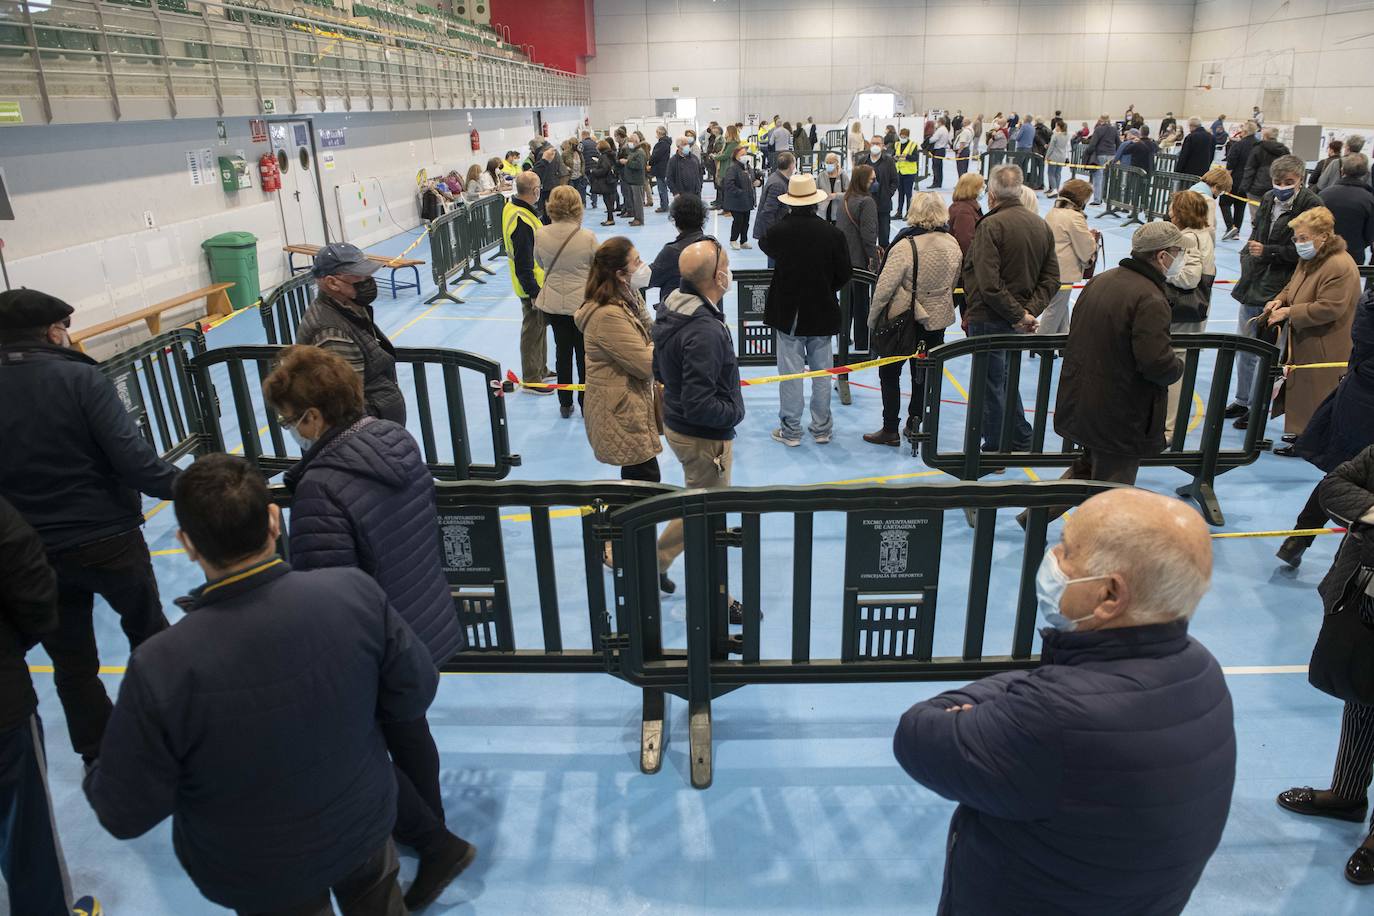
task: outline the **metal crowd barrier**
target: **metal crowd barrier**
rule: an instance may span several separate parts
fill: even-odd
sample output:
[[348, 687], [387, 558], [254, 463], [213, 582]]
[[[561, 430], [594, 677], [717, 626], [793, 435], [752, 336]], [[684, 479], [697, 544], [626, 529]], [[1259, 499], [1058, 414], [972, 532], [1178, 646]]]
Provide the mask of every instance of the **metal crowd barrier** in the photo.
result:
[[1147, 177], [1147, 195], [1142, 205], [1147, 220], [1168, 220], [1172, 195], [1177, 191], [1186, 190], [1199, 180], [1194, 176], [1170, 171], [1163, 171], [1158, 168]]
[[[656, 772], [669, 731], [663, 724], [667, 701], [651, 706], [651, 699], [675, 695], [688, 701], [691, 783], [701, 789], [712, 782], [712, 700], [748, 684], [889, 682], [965, 680], [1039, 664], [1032, 652], [1037, 614], [1035, 579], [1046, 545], [1050, 506], [1076, 505], [1112, 486], [1094, 482], [1026, 483], [738, 488], [681, 491], [636, 502], [612, 514], [607, 534], [615, 540], [617, 599], [625, 629], [616, 633], [615, 675], [645, 690], [641, 770]], [[657, 525], [676, 520], [684, 524], [685, 653], [665, 651], [655, 543]], [[816, 514], [843, 513], [845, 566], [842, 587], [818, 605], [812, 594]], [[964, 596], [957, 583], [939, 582], [945, 513], [950, 509], [971, 512], [975, 521], [971, 544], [950, 552], [969, 568]], [[740, 598], [745, 609], [741, 633], [731, 633], [728, 622], [730, 548], [740, 548]], [[1010, 612], [1009, 655], [985, 655], [990, 616], [999, 628]], [[1024, 532], [1003, 523], [1004, 543], [997, 544], [998, 510], [1010, 507], [1029, 509]], [[1021, 543], [1014, 592], [1002, 578], [1009, 580], [1006, 533]], [[780, 597], [790, 557], [790, 613]], [[764, 619], [787, 634], [764, 640]], [[783, 519], [764, 536], [765, 521], [770, 514]], [[739, 526], [729, 527], [726, 516], [738, 513]], [[812, 645], [819, 639], [824, 647], [819, 658]], [[990, 593], [1002, 599], [989, 608]]]
[[[731, 272], [736, 293], [737, 326], [736, 331], [737, 360], [741, 366], [776, 366], [776, 354], [774, 346], [774, 329], [764, 324], [767, 296], [773, 272], [771, 268], [735, 270]], [[837, 343], [836, 365], [845, 365], [854, 352], [850, 316], [856, 291], [860, 292], [860, 301], [865, 303], [869, 300], [861, 294], [871, 295], [877, 281], [877, 275], [867, 270], [855, 269], [848, 285], [839, 292], [842, 326]]]
[[291, 278], [274, 289], [259, 305], [259, 314], [269, 344], [290, 344], [294, 342], [296, 330], [316, 294], [316, 281], [311, 273], [306, 272]]
[[[410, 365], [413, 375], [413, 397], [408, 399], [411, 429], [434, 476], [440, 480], [503, 479], [520, 461], [519, 455], [511, 454], [499, 364], [481, 356], [456, 349], [396, 349], [397, 367]], [[208, 452], [237, 451], [271, 477], [299, 461], [299, 450], [284, 437], [276, 415], [264, 402], [260, 387], [274, 365], [281, 347], [259, 345], [217, 349], [195, 355], [188, 367], [199, 395]], [[486, 405], [490, 462], [473, 461], [474, 441], [468, 425], [467, 408], [460, 372], [478, 373]], [[222, 410], [215, 399], [216, 375], [227, 379], [230, 418], [236, 427], [241, 444], [229, 447]], [[435, 413], [429, 371], [433, 366], [438, 372], [444, 409]], [[446, 419], [448, 429], [436, 428], [436, 416]], [[253, 365], [253, 382], [249, 381], [247, 365]], [[447, 450], [439, 449], [440, 440], [447, 439]]]
[[[193, 387], [189, 367], [192, 359], [206, 352], [204, 335], [196, 328], [181, 328], [167, 332], [102, 362], [100, 368], [113, 384], [121, 400], [143, 436], [165, 460], [174, 461], [186, 455], [206, 453], [208, 441], [202, 415], [202, 400]], [[213, 402], [213, 391], [208, 397]]]
[[429, 223], [432, 273], [437, 292], [425, 302], [431, 304], [442, 299], [461, 304], [462, 300], [447, 289], [450, 281], [471, 279], [480, 283], [485, 282], [478, 273], [493, 274], [492, 270], [481, 263], [481, 255], [494, 246], [499, 249], [502, 243], [501, 228], [501, 215], [506, 199], [502, 194], [492, 194], [472, 202], [460, 202], [451, 210]]
[[[1177, 163], [1178, 156], [1176, 153], [1157, 151], [1153, 154], [1153, 171], [1157, 172], [1162, 171], [1175, 172]], [[1193, 181], [1198, 180], [1194, 177]]]
[[[958, 340], [929, 350], [925, 362], [926, 379], [922, 427], [912, 446], [926, 465], [964, 480], [976, 480], [1007, 467], [1069, 467], [1083, 450], [1066, 439], [1055, 449], [1046, 440], [1053, 434], [1051, 419], [1058, 357], [1069, 335], [998, 335]], [[1266, 342], [1230, 334], [1203, 333], [1174, 336], [1175, 347], [1184, 351], [1180, 399], [1173, 435], [1162, 453], [1142, 458], [1141, 466], [1174, 467], [1193, 477], [1190, 483], [1177, 489], [1177, 494], [1193, 499], [1211, 526], [1226, 524], [1213, 488], [1216, 475], [1254, 462], [1261, 451], [1273, 387], [1280, 374], [1279, 350]], [[983, 450], [984, 405], [987, 400], [989, 358], [995, 352], [1004, 352], [1009, 391], [1020, 391], [1024, 353], [1036, 355], [1034, 404], [1025, 408], [1033, 434], [1029, 451], [1011, 450], [1012, 421], [1021, 399], [1005, 398], [1000, 439], [991, 450]], [[1246, 429], [1238, 446], [1223, 441], [1224, 411], [1229, 402], [1236, 357], [1242, 353], [1257, 358], [1256, 391], [1251, 400]], [[1215, 352], [1215, 362], [1201, 417], [1201, 439], [1191, 448], [1186, 440], [1192, 416], [1199, 363], [1204, 352]], [[960, 361], [968, 362], [967, 406], [951, 412], [944, 403], [952, 365], [961, 369]]]
[[1134, 166], [1125, 165], [1120, 162], [1115, 162], [1107, 165], [1105, 169], [1103, 197], [1107, 206], [1099, 217], [1114, 215], [1124, 212], [1130, 213], [1123, 224], [1143, 222], [1139, 216], [1142, 203], [1145, 198], [1148, 179], [1144, 170]]
[[1045, 157], [1030, 150], [990, 150], [983, 153], [981, 166], [984, 177], [989, 177], [993, 169], [1004, 164], [1014, 164], [1021, 168], [1026, 186], [1039, 190], [1044, 187], [1045, 175]]

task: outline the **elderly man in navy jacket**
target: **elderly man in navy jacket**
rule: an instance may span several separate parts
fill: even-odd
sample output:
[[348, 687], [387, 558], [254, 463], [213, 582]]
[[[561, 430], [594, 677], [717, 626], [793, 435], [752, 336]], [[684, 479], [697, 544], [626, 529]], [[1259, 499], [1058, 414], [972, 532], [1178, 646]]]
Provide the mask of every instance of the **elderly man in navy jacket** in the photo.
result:
[[402, 916], [406, 911], [397, 881], [398, 863], [390, 837], [396, 817], [396, 785], [381, 725], [422, 717], [437, 691], [437, 673], [429, 652], [390, 605], [378, 583], [355, 568], [296, 572], [275, 554], [282, 521], [260, 474], [243, 459], [220, 454], [201, 458], [178, 478], [174, 494], [180, 541], [208, 577], [185, 618], [141, 646], [130, 661], [98, 760], [83, 787], [103, 826], [119, 839], [138, 837], [170, 816], [175, 854], [206, 898], [244, 914], [328, 912], [331, 889], [344, 913], [360, 916]]
[[902, 717], [893, 742], [896, 758], [915, 780], [959, 804], [951, 823], [940, 913], [1176, 914], [1182, 911], [1225, 827], [1235, 776], [1236, 745], [1231, 700], [1218, 661], [1187, 633], [1189, 619], [1209, 584], [1212, 554], [1207, 530], [1197, 513], [1182, 503], [1140, 490], [1119, 489], [1091, 498], [1067, 521], [1061, 542], [1047, 553], [1036, 580], [1040, 610], [1047, 622], [1040, 668], [992, 676], [914, 706]]

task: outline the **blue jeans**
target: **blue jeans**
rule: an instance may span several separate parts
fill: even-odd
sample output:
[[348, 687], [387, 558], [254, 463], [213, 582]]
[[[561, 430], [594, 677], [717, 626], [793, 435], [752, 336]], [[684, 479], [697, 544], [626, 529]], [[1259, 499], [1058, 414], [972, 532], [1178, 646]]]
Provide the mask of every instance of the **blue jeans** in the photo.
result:
[[[810, 370], [830, 369], [834, 366], [831, 336], [795, 336], [775, 330], [775, 349], [779, 374], [790, 374]], [[800, 419], [803, 406], [803, 379], [779, 383], [780, 410], [779, 415], [781, 432], [787, 439], [800, 440], [802, 434]], [[813, 436], [828, 436], [832, 431], [832, 418], [830, 404], [832, 379], [829, 375], [811, 379], [810, 415], [811, 422], [808, 428]]]
[[658, 194], [661, 208], [668, 209], [670, 202], [670, 192], [665, 178], [661, 178], [655, 177], [655, 182], [657, 186]]
[[[1104, 168], [1092, 170], [1093, 199], [1099, 202], [1103, 200], [1105, 172]], [[1111, 155], [1099, 155], [1094, 158], [1097, 165], [1105, 166], [1112, 161]]]
[[[985, 451], [1028, 451], [1031, 445], [1032, 427], [1025, 418], [1024, 407], [1018, 385], [1008, 394], [1007, 354], [1003, 351], [989, 353], [986, 390], [983, 405], [983, 447]], [[1015, 334], [1012, 324], [1003, 320], [969, 321], [968, 337]], [[1009, 396], [1013, 404], [1012, 431], [1006, 448], [1002, 447], [1002, 418]]]
[[[1258, 358], [1254, 354], [1240, 353], [1236, 356], [1235, 378], [1236, 376], [1235, 402], [1248, 408], [1256, 391]], [[1262, 311], [1262, 307], [1240, 304], [1238, 310], [1238, 325], [1236, 333], [1241, 336], [1258, 339], [1258, 322], [1253, 321]]]
[[915, 182], [918, 176], [914, 174], [899, 174], [898, 195], [898, 213], [904, 219], [912, 199]]
[[1062, 176], [1063, 166], [1055, 165], [1047, 165], [1047, 190], [1052, 191], [1057, 191], [1060, 187], [1062, 183]]

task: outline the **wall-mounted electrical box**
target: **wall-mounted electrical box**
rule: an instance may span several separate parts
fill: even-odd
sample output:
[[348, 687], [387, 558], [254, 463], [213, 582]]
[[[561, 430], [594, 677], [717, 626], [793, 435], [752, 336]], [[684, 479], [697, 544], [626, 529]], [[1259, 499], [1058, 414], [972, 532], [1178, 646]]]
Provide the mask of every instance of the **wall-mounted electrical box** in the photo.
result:
[[240, 189], [247, 189], [252, 187], [250, 173], [246, 162], [241, 156], [219, 156], [218, 162], [221, 178], [222, 188], [227, 192], [235, 192]]

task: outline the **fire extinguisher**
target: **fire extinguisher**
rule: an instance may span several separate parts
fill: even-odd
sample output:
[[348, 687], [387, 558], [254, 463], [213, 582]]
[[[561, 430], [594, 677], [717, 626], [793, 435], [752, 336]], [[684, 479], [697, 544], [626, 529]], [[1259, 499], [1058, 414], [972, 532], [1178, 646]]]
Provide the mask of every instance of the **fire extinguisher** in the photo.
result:
[[474, 128], [470, 133], [471, 150], [475, 152], [481, 150], [479, 132]]
[[259, 164], [260, 183], [262, 191], [278, 191], [281, 187], [280, 173], [276, 158], [270, 153], [265, 153], [260, 157]]

